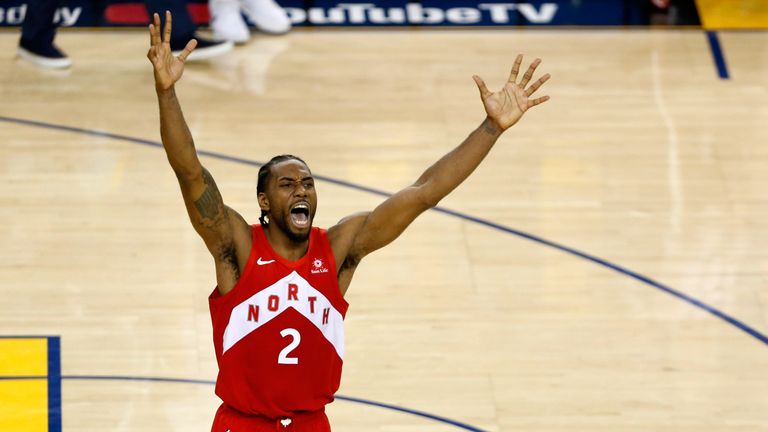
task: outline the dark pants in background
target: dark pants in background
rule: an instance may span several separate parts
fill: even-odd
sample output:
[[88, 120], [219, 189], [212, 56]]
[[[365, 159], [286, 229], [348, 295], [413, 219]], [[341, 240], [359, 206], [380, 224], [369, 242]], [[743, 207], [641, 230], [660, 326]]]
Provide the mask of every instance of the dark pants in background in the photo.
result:
[[[34, 47], [46, 47], [51, 45], [55, 37], [57, 25], [53, 23], [54, 15], [57, 8], [62, 4], [62, 0], [28, 0], [26, 13], [22, 28], [22, 39], [27, 46]], [[144, 0], [150, 18], [154, 12], [159, 13], [164, 26], [165, 17], [164, 10], [170, 10], [173, 16], [172, 41], [182, 45], [191, 39], [197, 28], [193, 22], [186, 8], [186, 0]], [[103, 7], [103, 1], [98, 4]]]

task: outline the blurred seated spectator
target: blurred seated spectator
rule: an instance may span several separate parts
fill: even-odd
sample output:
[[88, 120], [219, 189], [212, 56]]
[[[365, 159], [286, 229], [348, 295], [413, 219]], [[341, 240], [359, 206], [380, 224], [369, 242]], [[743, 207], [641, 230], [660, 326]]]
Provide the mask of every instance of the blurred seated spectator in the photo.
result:
[[[43, 68], [63, 69], [72, 66], [72, 60], [53, 43], [58, 25], [54, 21], [54, 13], [65, 0], [28, 0], [27, 7], [17, 51], [18, 56], [22, 59]], [[223, 54], [232, 49], [233, 45], [231, 41], [218, 41], [196, 36], [197, 29], [188, 13], [185, 0], [144, 0], [145, 5], [150, 16], [157, 11], [164, 20], [164, 10], [170, 10], [174, 18], [172, 28], [171, 47], [175, 54], [181, 51], [189, 40], [193, 38], [197, 39], [198, 43], [197, 47], [187, 60], [190, 61], [206, 59]]]
[[209, 0], [209, 6], [211, 18], [210, 26], [213, 31], [214, 37], [236, 43], [246, 43], [250, 37], [250, 32], [242, 14], [246, 15], [250, 21], [254, 23], [257, 29], [266, 33], [275, 34], [287, 33], [291, 28], [291, 24], [286, 12], [273, 0]]

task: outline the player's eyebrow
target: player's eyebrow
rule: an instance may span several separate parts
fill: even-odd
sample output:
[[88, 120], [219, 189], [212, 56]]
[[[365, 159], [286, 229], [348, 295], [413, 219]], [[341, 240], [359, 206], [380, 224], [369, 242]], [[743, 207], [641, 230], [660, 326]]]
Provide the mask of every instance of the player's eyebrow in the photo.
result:
[[[292, 177], [287, 176], [283, 176], [278, 178], [278, 181], [294, 181], [294, 178]], [[301, 178], [300, 181], [314, 180], [315, 179], [311, 176], [308, 176]]]

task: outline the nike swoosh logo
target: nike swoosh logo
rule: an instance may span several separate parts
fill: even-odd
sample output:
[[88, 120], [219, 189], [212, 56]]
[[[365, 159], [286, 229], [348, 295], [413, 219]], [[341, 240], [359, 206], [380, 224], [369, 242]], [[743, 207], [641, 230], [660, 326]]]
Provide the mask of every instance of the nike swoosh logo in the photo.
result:
[[265, 265], [270, 264], [276, 261], [274, 260], [263, 261], [260, 256], [257, 261], [257, 264], [260, 265]]

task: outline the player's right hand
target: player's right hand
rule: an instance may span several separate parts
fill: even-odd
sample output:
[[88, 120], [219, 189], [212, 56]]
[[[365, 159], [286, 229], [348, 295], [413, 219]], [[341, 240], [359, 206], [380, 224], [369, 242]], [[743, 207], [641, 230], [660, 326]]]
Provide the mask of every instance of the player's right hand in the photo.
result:
[[170, 43], [172, 24], [172, 17], [170, 12], [166, 10], [166, 23], [161, 35], [161, 27], [159, 14], [155, 13], [153, 17], [153, 23], [149, 24], [150, 40], [150, 48], [147, 55], [154, 68], [154, 77], [157, 90], [166, 90], [171, 88], [182, 76], [184, 67], [184, 62], [197, 45], [196, 39], [191, 39], [178, 57], [174, 56], [171, 50]]

